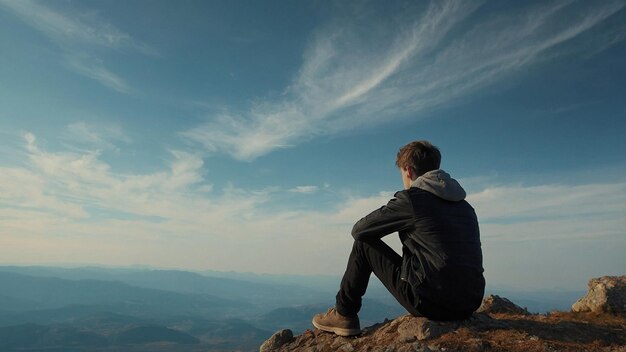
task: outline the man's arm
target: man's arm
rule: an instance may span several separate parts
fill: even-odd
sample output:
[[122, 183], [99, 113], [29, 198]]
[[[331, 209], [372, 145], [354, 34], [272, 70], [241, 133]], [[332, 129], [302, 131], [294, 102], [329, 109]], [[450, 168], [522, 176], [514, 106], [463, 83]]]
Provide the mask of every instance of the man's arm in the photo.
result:
[[352, 235], [355, 240], [361, 240], [375, 238], [379, 239], [389, 234], [411, 227], [413, 224], [413, 212], [409, 197], [407, 192], [401, 191], [394, 195], [395, 198], [390, 200], [388, 204], [372, 212], [357, 222], [352, 229]]

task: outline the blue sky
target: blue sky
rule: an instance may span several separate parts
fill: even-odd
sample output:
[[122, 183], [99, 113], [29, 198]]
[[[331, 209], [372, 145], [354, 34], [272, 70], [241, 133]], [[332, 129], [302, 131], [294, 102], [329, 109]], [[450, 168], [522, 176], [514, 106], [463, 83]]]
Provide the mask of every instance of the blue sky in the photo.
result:
[[540, 1], [386, 2], [192, 1], [0, 1], [0, 259], [11, 264], [50, 264], [151, 265], [160, 267], [244, 271], [269, 273], [342, 274], [350, 247], [349, 231], [356, 220], [383, 204], [403, 185], [394, 163], [397, 149], [413, 139], [428, 139], [443, 150], [442, 168], [462, 182], [481, 223], [487, 282], [493, 285], [521, 288], [582, 288], [593, 275], [624, 274], [626, 245], [626, 141], [626, 1]]

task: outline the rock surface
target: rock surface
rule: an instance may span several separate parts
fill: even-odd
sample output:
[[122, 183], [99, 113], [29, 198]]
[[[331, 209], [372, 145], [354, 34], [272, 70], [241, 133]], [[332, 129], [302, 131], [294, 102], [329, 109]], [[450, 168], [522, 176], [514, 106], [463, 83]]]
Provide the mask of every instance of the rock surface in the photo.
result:
[[[414, 317], [407, 314], [393, 320], [371, 326], [364, 329], [362, 334], [357, 337], [342, 337], [317, 330], [308, 330], [288, 343], [269, 349], [265, 346], [274, 336], [261, 347], [261, 352], [278, 351], [305, 351], [309, 352], [318, 351], [423, 351], [440, 350], [428, 344], [428, 340], [435, 339], [463, 328], [468, 329], [486, 330], [508, 328], [509, 326], [506, 322], [500, 321], [482, 313], [477, 313], [466, 321], [440, 322], [432, 321], [422, 317]], [[467, 343], [478, 346], [485, 346], [482, 341], [475, 339]]]
[[273, 335], [260, 346], [260, 352], [267, 352], [276, 350], [290, 342], [294, 339], [292, 331], [288, 329], [284, 329], [279, 331]]
[[572, 309], [573, 312], [586, 312], [626, 313], [626, 276], [605, 276], [603, 277], [591, 279], [588, 284], [589, 289], [586, 295], [573, 304]]
[[283, 336], [292, 336], [283, 330], [268, 340], [284, 342], [265, 342], [261, 348], [263, 352], [277, 351], [284, 352], [291, 351], [314, 352], [337, 351], [350, 352], [354, 351], [393, 352], [417, 351], [421, 352], [440, 351], [514, 351], [522, 352], [545, 351], [626, 351], [626, 316], [606, 313], [598, 313], [552, 312], [546, 315], [532, 314], [505, 298], [497, 296], [490, 296], [484, 299], [481, 311], [474, 314], [469, 320], [450, 322], [435, 322], [425, 318], [406, 315], [365, 328], [360, 336], [352, 337], [342, 337], [318, 330], [307, 330], [301, 335], [285, 339], [275, 338], [279, 333]]
[[484, 298], [482, 303], [477, 312], [488, 313], [495, 313], [518, 314], [526, 315], [530, 314], [526, 308], [522, 308], [509, 300], [505, 298], [501, 297], [497, 295], [491, 295], [485, 298]]

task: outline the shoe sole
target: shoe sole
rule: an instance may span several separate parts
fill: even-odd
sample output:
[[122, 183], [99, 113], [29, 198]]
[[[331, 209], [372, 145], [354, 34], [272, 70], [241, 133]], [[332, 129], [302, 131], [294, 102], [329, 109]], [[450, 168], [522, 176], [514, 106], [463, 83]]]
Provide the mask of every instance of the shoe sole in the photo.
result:
[[330, 327], [322, 325], [317, 323], [313, 319], [312, 323], [317, 329], [328, 332], [332, 332], [340, 336], [352, 336], [357, 335], [361, 333], [361, 329], [348, 329], [336, 327]]

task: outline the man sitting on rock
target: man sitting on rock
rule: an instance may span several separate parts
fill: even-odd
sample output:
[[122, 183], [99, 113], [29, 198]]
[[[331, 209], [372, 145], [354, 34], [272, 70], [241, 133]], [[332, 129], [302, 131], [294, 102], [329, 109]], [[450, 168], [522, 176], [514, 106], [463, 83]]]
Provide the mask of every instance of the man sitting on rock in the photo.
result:
[[[389, 291], [408, 312], [415, 316], [423, 316], [433, 320], [461, 320], [467, 318], [480, 306], [484, 292], [485, 282], [483, 275], [481, 247], [477, 217], [474, 210], [465, 199], [466, 193], [456, 180], [439, 168], [441, 157], [440, 150], [427, 141], [414, 141], [401, 148], [397, 155], [396, 163], [401, 173], [404, 190], [397, 192], [387, 204], [358, 221], [351, 230], [354, 242], [336, 300], [336, 305], [325, 313], [317, 314], [313, 319], [313, 324], [316, 328], [345, 336], [357, 335], [361, 332], [358, 315], [371, 273], [375, 274]], [[394, 232], [398, 232], [402, 247], [402, 257], [380, 239]]]

